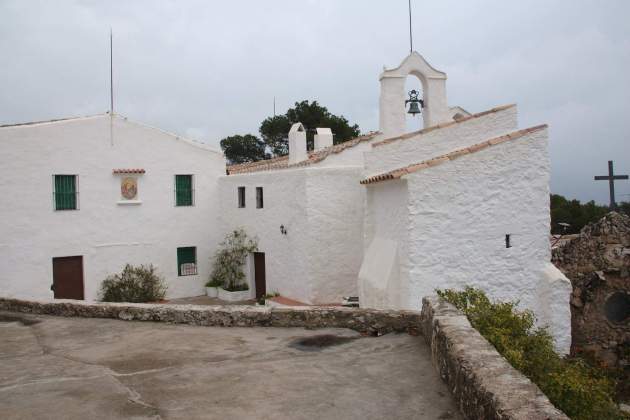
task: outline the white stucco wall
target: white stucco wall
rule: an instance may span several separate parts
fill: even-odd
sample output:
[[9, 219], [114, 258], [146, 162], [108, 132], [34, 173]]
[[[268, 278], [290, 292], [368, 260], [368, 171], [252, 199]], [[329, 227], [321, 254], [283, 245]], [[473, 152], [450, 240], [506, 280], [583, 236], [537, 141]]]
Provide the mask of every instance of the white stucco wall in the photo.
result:
[[[3, 198], [3, 221], [0, 227], [0, 292], [3, 296], [41, 298], [52, 298], [52, 257], [83, 255], [85, 299], [96, 299], [100, 283], [109, 274], [120, 272], [125, 263], [138, 264], [153, 263], [168, 282], [168, 297], [201, 295], [210, 270], [210, 256], [217, 242], [216, 221], [218, 216], [217, 179], [225, 170], [222, 154], [159, 130], [105, 115], [59, 122], [0, 128], [0, 194]], [[52, 177], [56, 174], [77, 174], [79, 181], [79, 211], [54, 211]], [[119, 205], [121, 176], [112, 174], [114, 168], [143, 168], [147, 173], [138, 176], [138, 196], [142, 203], [135, 205]], [[174, 207], [174, 174], [194, 174], [195, 205], [191, 207]], [[198, 275], [178, 277], [176, 247], [197, 246]]]
[[[534, 310], [540, 325], [547, 325], [555, 339], [558, 351], [567, 353], [570, 343], [570, 315], [569, 300], [571, 288], [567, 278], [550, 266], [549, 223], [549, 178], [550, 164], [547, 151], [547, 131], [542, 130], [436, 166], [413, 173], [400, 180], [381, 182], [367, 186], [365, 242], [368, 249], [361, 273], [375, 262], [367, 260], [373, 243], [383, 248], [390, 241], [397, 241], [400, 275], [400, 308], [419, 309], [422, 297], [434, 294], [436, 289], [461, 289], [468, 285], [481, 288], [495, 299], [520, 300], [522, 307]], [[385, 295], [371, 286], [374, 296], [361, 297], [361, 305], [367, 307], [391, 307], [393, 291], [390, 286]], [[360, 277], [360, 290], [378, 281], [368, 276]], [[512, 248], [505, 248], [505, 234], [510, 234]], [[409, 148], [400, 148], [400, 153], [411, 153]], [[401, 244], [402, 237], [408, 239], [408, 245]], [[390, 253], [380, 252], [384, 257], [382, 264]]]
[[[363, 188], [359, 183], [361, 168], [324, 168], [308, 167], [303, 168], [225, 176], [220, 179], [220, 200], [222, 204], [222, 229], [226, 231], [240, 227], [259, 239], [259, 251], [265, 253], [267, 292], [278, 292], [284, 296], [307, 303], [327, 303], [340, 302], [343, 295], [356, 295], [356, 280], [362, 256]], [[239, 186], [246, 186], [246, 208], [237, 208], [237, 190]], [[257, 209], [255, 204], [255, 187], [264, 187], [264, 209]], [[281, 224], [289, 232], [283, 236], [280, 231]]]
[[[549, 325], [561, 350], [570, 340], [570, 317], [568, 304], [569, 288], [563, 287], [560, 293], [565, 295], [557, 302], [565, 309], [550, 313], [546, 297], [549, 292], [550, 281], [558, 282], [547, 275], [550, 258], [549, 229], [549, 185], [550, 163], [547, 151], [547, 129], [453, 160], [412, 174], [407, 177], [409, 189], [409, 210], [411, 215], [410, 268], [410, 289], [404, 307], [418, 309], [422, 297], [434, 293], [436, 288], [451, 288], [460, 289], [467, 285], [481, 288], [493, 298], [508, 300], [520, 300], [522, 307], [535, 311], [541, 325]], [[511, 249], [505, 246], [505, 234], [510, 234]]]
[[[309, 274], [307, 268], [307, 240], [308, 230], [306, 222], [305, 195], [306, 176], [304, 170], [274, 171], [224, 176], [219, 179], [219, 201], [221, 205], [221, 227], [222, 235], [234, 229], [243, 228], [249, 236], [258, 237], [260, 252], [265, 252], [266, 278], [266, 288], [268, 293], [277, 291], [289, 297], [300, 300], [306, 299], [310, 294]], [[246, 208], [238, 208], [237, 188], [241, 186], [246, 187]], [[263, 187], [264, 208], [260, 209], [256, 208], [256, 187]], [[280, 229], [281, 224], [288, 230], [287, 235], [282, 235]]]
[[358, 281], [360, 303], [362, 307], [385, 309], [401, 308], [406, 302], [406, 296], [408, 289], [409, 260], [408, 256], [410, 217], [408, 209], [408, 197], [407, 182], [403, 180], [396, 180], [383, 183], [378, 183], [366, 188], [365, 228], [364, 237], [365, 255], [363, 259]]
[[477, 117], [449, 126], [417, 135], [409, 138], [370, 147], [365, 154], [366, 177], [396, 169], [428, 159], [481, 142], [490, 138], [508, 133], [517, 129], [517, 107], [513, 106], [502, 110]]

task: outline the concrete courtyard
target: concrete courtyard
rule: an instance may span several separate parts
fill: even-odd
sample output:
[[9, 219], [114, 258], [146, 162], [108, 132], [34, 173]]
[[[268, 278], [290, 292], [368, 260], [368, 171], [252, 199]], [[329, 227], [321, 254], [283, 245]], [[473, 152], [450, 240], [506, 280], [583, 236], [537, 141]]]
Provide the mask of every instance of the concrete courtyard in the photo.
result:
[[219, 328], [99, 319], [79, 319], [6, 313], [0, 313], [0, 411], [3, 419], [146, 419], [150, 418], [181, 419], [461, 419], [451, 396], [431, 365], [429, 349], [421, 338], [403, 334], [390, 334], [379, 337], [364, 337], [353, 331], [341, 329], [309, 330], [294, 328]]

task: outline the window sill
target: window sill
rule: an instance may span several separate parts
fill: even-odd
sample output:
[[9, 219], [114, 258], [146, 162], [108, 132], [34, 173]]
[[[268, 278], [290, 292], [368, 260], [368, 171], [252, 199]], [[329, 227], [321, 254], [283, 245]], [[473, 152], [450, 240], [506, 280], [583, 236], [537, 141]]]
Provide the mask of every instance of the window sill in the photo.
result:
[[119, 205], [137, 205], [142, 204], [142, 201], [140, 200], [121, 200], [116, 203]]

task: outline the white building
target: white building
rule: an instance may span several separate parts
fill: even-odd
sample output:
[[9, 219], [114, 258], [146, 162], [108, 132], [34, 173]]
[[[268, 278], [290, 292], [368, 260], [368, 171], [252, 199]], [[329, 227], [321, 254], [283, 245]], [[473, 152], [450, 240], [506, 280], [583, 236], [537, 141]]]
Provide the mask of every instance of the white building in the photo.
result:
[[[96, 299], [101, 281], [110, 274], [119, 273], [126, 264], [154, 264], [168, 282], [168, 296], [173, 297], [201, 295], [210, 270], [210, 258], [220, 238], [215, 223], [219, 210], [217, 178], [225, 173], [223, 154], [206, 146], [115, 116], [105, 115], [0, 127], [0, 192], [3, 198], [2, 221], [0, 229], [0, 292], [1, 296], [45, 298], [60, 297]], [[55, 270], [57, 275], [57, 290], [51, 291]], [[188, 262], [183, 271], [178, 265], [178, 251], [180, 260]], [[176, 178], [179, 179], [179, 197], [176, 197]]]
[[[344, 296], [359, 295], [363, 307], [420, 309], [421, 298], [440, 288], [482, 287], [494, 298], [519, 299], [524, 307], [534, 310], [541, 324], [549, 325], [562, 351], [570, 344], [569, 281], [550, 264], [549, 234], [549, 165], [546, 125], [518, 130], [516, 105], [507, 105], [472, 115], [461, 108], [447, 106], [446, 75], [432, 67], [415, 51], [398, 67], [381, 73], [380, 130], [335, 146], [331, 130], [317, 127], [314, 151], [307, 151], [305, 127], [297, 122], [289, 132], [289, 155], [259, 162], [228, 166], [226, 175], [223, 157], [204, 146], [109, 115], [63, 121], [0, 128], [1, 175], [0, 192], [5, 197], [24, 197], [8, 202], [0, 247], [3, 253], [0, 280], [2, 295], [48, 297], [55, 257], [82, 256], [85, 275], [85, 298], [94, 299], [101, 280], [127, 263], [154, 263], [169, 280], [169, 297], [201, 294], [217, 242], [229, 231], [240, 227], [259, 239], [259, 251], [247, 261], [251, 296], [272, 292], [309, 304], [336, 303]], [[405, 79], [416, 76], [422, 84], [424, 129], [406, 134]], [[55, 186], [67, 181], [54, 175], [72, 175], [80, 211], [56, 211]], [[184, 196], [187, 206], [176, 206], [176, 174], [185, 187], [192, 182], [194, 197]], [[121, 191], [134, 190], [131, 177], [137, 179], [138, 197], [121, 198]], [[125, 168], [145, 170], [141, 174], [118, 171]], [[189, 270], [199, 273], [192, 276], [178, 275]]]

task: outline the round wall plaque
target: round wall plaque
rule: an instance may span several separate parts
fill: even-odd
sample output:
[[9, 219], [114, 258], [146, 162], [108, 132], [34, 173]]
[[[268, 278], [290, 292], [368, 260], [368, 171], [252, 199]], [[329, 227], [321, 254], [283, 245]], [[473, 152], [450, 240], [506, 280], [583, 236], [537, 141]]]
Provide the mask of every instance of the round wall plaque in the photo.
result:
[[131, 200], [137, 197], [137, 178], [127, 177], [121, 180], [121, 193], [124, 198], [128, 200]]

